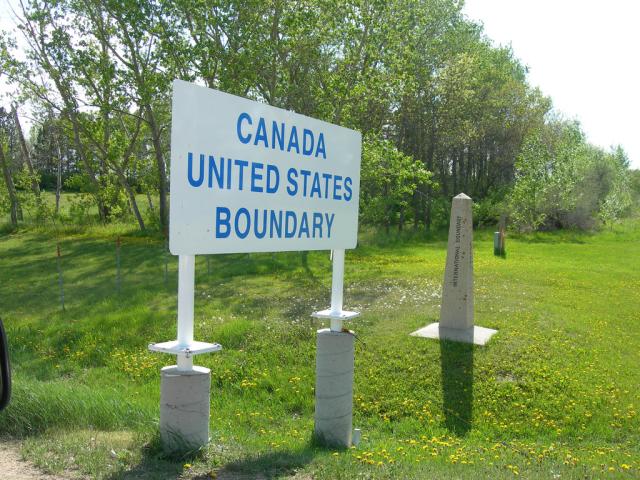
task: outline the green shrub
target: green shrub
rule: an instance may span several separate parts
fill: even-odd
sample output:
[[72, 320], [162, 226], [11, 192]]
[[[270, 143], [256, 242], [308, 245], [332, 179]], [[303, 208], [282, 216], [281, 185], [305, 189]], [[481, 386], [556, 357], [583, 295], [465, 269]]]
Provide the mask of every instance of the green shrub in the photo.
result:
[[516, 181], [509, 196], [510, 220], [521, 231], [545, 230], [563, 228], [591, 229], [602, 223], [611, 223], [627, 213], [631, 205], [628, 160], [620, 147], [607, 153], [587, 143], [584, 134], [577, 123], [555, 122], [537, 130], [527, 137], [516, 162]]

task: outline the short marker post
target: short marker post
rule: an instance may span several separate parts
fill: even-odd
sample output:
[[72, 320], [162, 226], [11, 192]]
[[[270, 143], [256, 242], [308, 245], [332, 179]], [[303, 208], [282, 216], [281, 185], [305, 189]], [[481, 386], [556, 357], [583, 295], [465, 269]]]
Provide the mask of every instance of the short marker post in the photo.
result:
[[355, 337], [353, 332], [343, 329], [343, 321], [352, 319], [358, 316], [359, 312], [343, 311], [344, 262], [345, 256], [344, 249], [333, 250], [332, 259], [333, 263], [332, 280], [331, 309], [313, 313], [315, 318], [330, 319], [330, 328], [318, 330], [317, 335], [315, 405], [315, 422], [314, 435], [322, 442], [329, 446], [348, 447], [352, 445], [352, 417]]
[[178, 288], [177, 340], [149, 345], [149, 350], [164, 353], [171, 353], [177, 355], [176, 365], [164, 367], [161, 371], [160, 436], [165, 449], [169, 451], [180, 451], [197, 449], [207, 444], [209, 439], [210, 393], [210, 369], [193, 365], [193, 355], [218, 351], [223, 348], [218, 344], [194, 341], [195, 260], [195, 255], [179, 255]]

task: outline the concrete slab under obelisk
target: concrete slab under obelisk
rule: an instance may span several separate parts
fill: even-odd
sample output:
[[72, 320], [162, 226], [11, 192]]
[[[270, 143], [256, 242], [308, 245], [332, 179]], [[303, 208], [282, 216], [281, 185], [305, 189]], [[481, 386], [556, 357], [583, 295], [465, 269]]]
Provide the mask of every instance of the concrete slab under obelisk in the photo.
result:
[[448, 340], [485, 345], [497, 330], [474, 326], [473, 267], [473, 249], [472, 199], [462, 193], [453, 198], [452, 202], [447, 254], [441, 306], [440, 322], [431, 324], [410, 334], [414, 336]]

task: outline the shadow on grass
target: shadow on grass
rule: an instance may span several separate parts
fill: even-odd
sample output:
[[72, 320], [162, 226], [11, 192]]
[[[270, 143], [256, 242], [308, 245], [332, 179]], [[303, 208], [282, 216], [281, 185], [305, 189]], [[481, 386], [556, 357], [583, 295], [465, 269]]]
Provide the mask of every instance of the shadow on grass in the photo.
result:
[[[183, 470], [183, 463], [161, 459], [146, 459], [132, 469], [125, 472], [119, 472], [105, 478], [109, 480], [174, 480], [180, 478]], [[210, 478], [208, 475], [201, 478]]]
[[[185, 462], [174, 459], [162, 457], [160, 454], [150, 455], [145, 454], [140, 462], [131, 469], [123, 472], [117, 472], [110, 476], [106, 477], [109, 480], [172, 480], [180, 478], [183, 471], [183, 466]], [[201, 478], [210, 478], [209, 476]]]
[[446, 428], [451, 432], [459, 436], [465, 436], [472, 428], [473, 388], [473, 344], [454, 342], [444, 340], [440, 342], [443, 401]]
[[[65, 294], [65, 305], [69, 310], [76, 306], [84, 310], [108, 298], [117, 296], [115, 239], [93, 238], [62, 238], [59, 242], [43, 235], [29, 234], [10, 244], [0, 244], [0, 253], [3, 260], [0, 272], [0, 283], [6, 287], [5, 297], [9, 308], [27, 305], [46, 312], [59, 304], [59, 283], [56, 244], [60, 244], [61, 258], [60, 262]], [[154, 294], [161, 292], [173, 294], [177, 287], [177, 257], [166, 255], [164, 244], [151, 237], [137, 237], [123, 236], [120, 257], [122, 294], [118, 297], [126, 302], [132, 291]], [[215, 285], [229, 281], [235, 277], [243, 277], [261, 274], [288, 273], [293, 274], [292, 282], [305, 278], [312, 283], [318, 283], [314, 270], [327, 261], [318, 262], [320, 256], [303, 253], [282, 253], [277, 256], [265, 254], [235, 254], [211, 256], [208, 268], [198, 273], [198, 281]], [[164, 279], [165, 263], [168, 267], [168, 278]]]
[[[311, 442], [298, 450], [287, 450], [268, 452], [245, 456], [224, 462], [218, 467], [212, 468], [210, 472], [187, 477], [196, 480], [207, 480], [211, 478], [234, 480], [247, 479], [271, 479], [291, 476], [312, 461], [318, 447]], [[207, 454], [203, 451], [196, 451], [181, 455], [168, 455], [163, 452], [158, 437], [147, 446], [140, 462], [130, 470], [116, 473], [107, 478], [114, 480], [151, 479], [165, 480], [181, 478], [185, 463], [195, 463]]]
[[[279, 451], [260, 454], [245, 457], [227, 464], [217, 472], [217, 479], [254, 479], [279, 478], [293, 475], [300, 469], [310, 463], [314, 456], [314, 451], [313, 446], [309, 445], [301, 449], [292, 451]], [[203, 480], [208, 477], [204, 476], [201, 479]]]

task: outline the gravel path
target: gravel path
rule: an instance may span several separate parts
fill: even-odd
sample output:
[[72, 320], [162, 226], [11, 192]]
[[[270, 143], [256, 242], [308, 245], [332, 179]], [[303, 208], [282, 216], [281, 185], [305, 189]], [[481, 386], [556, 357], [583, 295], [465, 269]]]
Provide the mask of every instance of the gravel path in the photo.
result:
[[37, 469], [31, 464], [22, 460], [19, 451], [19, 444], [11, 441], [0, 440], [0, 478], [4, 480], [63, 480], [69, 477], [63, 477], [44, 474]]

